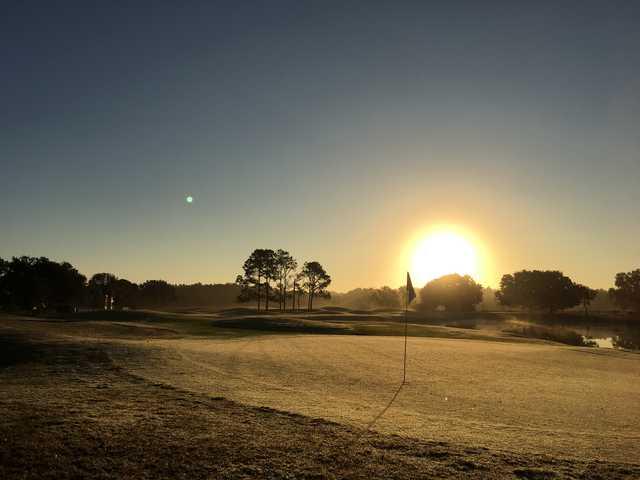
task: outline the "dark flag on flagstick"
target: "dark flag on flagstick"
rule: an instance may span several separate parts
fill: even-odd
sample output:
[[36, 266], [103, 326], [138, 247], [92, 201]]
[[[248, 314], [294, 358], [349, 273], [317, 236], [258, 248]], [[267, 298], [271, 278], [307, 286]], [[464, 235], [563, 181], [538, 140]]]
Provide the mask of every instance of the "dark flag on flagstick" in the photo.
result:
[[412, 284], [409, 272], [407, 272], [406, 284], [407, 294], [407, 301], [405, 305], [404, 318], [404, 347], [403, 370], [403, 380], [401, 386], [406, 383], [406, 372], [407, 350], [407, 333], [408, 329], [407, 316], [408, 305], [415, 299], [416, 295], [415, 291]]
[[407, 273], [406, 285], [407, 291], [407, 305], [408, 305], [416, 298], [416, 294], [412, 284], [410, 276], [408, 272]]
[[365, 431], [369, 431], [370, 429], [376, 422], [389, 408], [395, 400], [406, 383], [407, 361], [407, 347], [408, 325], [407, 319], [408, 305], [416, 298], [416, 294], [412, 284], [409, 272], [407, 272], [406, 283], [407, 299], [404, 311], [404, 345], [403, 368], [403, 377], [402, 382], [396, 391], [388, 405], [366, 426]]

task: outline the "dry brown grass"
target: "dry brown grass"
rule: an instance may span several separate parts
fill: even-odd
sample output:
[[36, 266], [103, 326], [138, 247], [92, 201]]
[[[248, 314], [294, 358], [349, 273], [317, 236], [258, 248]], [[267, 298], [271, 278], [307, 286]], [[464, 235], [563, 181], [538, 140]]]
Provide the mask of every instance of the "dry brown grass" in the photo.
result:
[[[186, 341], [166, 338], [163, 333], [145, 329], [137, 332], [115, 330], [106, 344], [104, 330], [92, 340], [89, 327], [71, 332], [57, 323], [27, 324], [0, 318], [0, 478], [422, 478], [640, 478], [640, 466], [622, 461], [613, 462], [586, 456], [582, 459], [495, 450], [466, 443], [431, 441], [363, 431], [352, 425], [336, 423], [312, 416], [287, 413], [268, 407], [250, 406], [146, 376], [142, 365], [154, 366], [156, 372], [180, 366], [168, 376], [189, 376], [188, 363], [174, 363], [182, 353], [166, 343]], [[343, 337], [284, 337], [272, 336], [238, 350], [236, 359], [250, 359], [245, 366], [272, 354], [268, 343], [279, 338], [335, 339]], [[210, 367], [211, 358], [188, 349], [188, 354]], [[264, 348], [262, 357], [251, 350]], [[219, 377], [211, 375], [213, 386]], [[325, 350], [324, 361], [332, 353]]]
[[[640, 397], [640, 356], [630, 353], [554, 345], [426, 338], [410, 338], [409, 343], [408, 384], [389, 411], [375, 426], [382, 432], [497, 449], [619, 461], [640, 457], [640, 418], [629, 414], [629, 409]], [[115, 360], [143, 377], [193, 391], [226, 397], [247, 404], [270, 407], [362, 427], [388, 402], [402, 377], [402, 339], [395, 337], [368, 337], [329, 335], [279, 335], [231, 340], [157, 340], [148, 344], [148, 360], [133, 362], [128, 352], [114, 353]]]

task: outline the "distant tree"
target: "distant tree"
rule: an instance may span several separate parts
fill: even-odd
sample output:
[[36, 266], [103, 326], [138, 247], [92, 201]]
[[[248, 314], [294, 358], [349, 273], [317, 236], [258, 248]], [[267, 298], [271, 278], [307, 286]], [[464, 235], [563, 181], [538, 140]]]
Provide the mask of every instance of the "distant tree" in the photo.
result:
[[238, 296], [242, 294], [238, 284], [229, 283], [221, 284], [208, 284], [196, 283], [194, 284], [181, 284], [175, 286], [176, 296], [176, 304], [184, 306], [199, 306], [226, 307], [235, 304], [238, 300]]
[[614, 303], [620, 307], [620, 308], [632, 310], [636, 312], [640, 312], [640, 269], [638, 269], [625, 273], [618, 273], [615, 278], [615, 288], [609, 289], [609, 294]]
[[479, 310], [486, 311], [494, 311], [503, 309], [502, 305], [499, 304], [497, 300], [495, 295], [496, 291], [490, 287], [485, 287], [483, 290], [483, 297], [482, 302], [478, 305]]
[[579, 293], [571, 279], [558, 271], [530, 271], [525, 270], [503, 276], [500, 285], [500, 289], [496, 294], [496, 298], [502, 306], [521, 307], [533, 310], [544, 310], [550, 313], [560, 310], [574, 307], [581, 304], [581, 299], [578, 294]]
[[342, 293], [332, 293], [332, 304], [361, 310], [374, 308], [395, 309], [400, 308], [403, 304], [404, 300], [404, 287], [393, 289], [387, 286], [379, 288], [358, 288]]
[[39, 296], [37, 291], [36, 264], [39, 259], [31, 257], [13, 257], [11, 261], [3, 264], [3, 273], [1, 280], [0, 290], [2, 291], [3, 303], [5, 307], [29, 310], [40, 305]]
[[292, 297], [292, 310], [297, 311], [295, 310], [300, 310], [300, 301], [301, 297], [306, 293], [303, 288], [304, 278], [302, 272], [295, 274], [294, 279]]
[[574, 284], [575, 293], [578, 299], [584, 310], [585, 317], [589, 315], [589, 307], [592, 301], [597, 297], [598, 291], [581, 284]]
[[401, 307], [401, 299], [400, 292], [396, 289], [392, 289], [388, 286], [384, 286], [378, 289], [374, 289], [371, 296], [373, 306], [378, 308], [382, 308], [395, 309]]
[[126, 279], [118, 279], [112, 284], [111, 289], [116, 308], [121, 309], [125, 307], [131, 308], [135, 308], [141, 303], [141, 294], [138, 285]]
[[4, 280], [6, 276], [9, 271], [9, 262], [5, 261], [4, 259], [0, 258], [0, 308], [8, 305], [9, 301], [9, 293], [8, 286]]
[[595, 299], [591, 302], [590, 309], [596, 311], [610, 311], [616, 309], [616, 305], [610, 295], [608, 290], [602, 289], [597, 289], [597, 293]]
[[80, 273], [70, 263], [66, 262], [59, 263], [51, 262], [52, 270], [48, 281], [53, 284], [52, 291], [53, 294], [50, 300], [52, 304], [65, 309], [71, 308], [75, 309], [82, 301], [84, 295], [86, 283], [86, 277]]
[[269, 300], [272, 295], [270, 288], [271, 281], [275, 279], [277, 275], [275, 256], [275, 251], [268, 249], [255, 249], [243, 265], [244, 276], [236, 278], [236, 283], [241, 287], [241, 293], [238, 299], [240, 301], [247, 301], [253, 299], [257, 299], [257, 308], [260, 312], [263, 280], [264, 284], [265, 307], [267, 311], [269, 307]]
[[140, 290], [141, 298], [145, 305], [150, 306], [166, 306], [174, 303], [176, 299], [175, 286], [174, 286], [163, 280], [149, 280], [140, 285]]
[[446, 311], [461, 312], [473, 311], [476, 305], [481, 302], [483, 293], [482, 286], [478, 284], [468, 275], [463, 276], [454, 273], [440, 277], [427, 283], [420, 291], [420, 302], [417, 308], [425, 310], [433, 310], [439, 307], [444, 307]]
[[258, 291], [259, 285], [258, 281], [256, 277], [250, 276], [245, 273], [245, 275], [237, 275], [235, 283], [239, 287], [239, 292], [237, 297], [237, 301], [242, 302], [249, 302], [253, 300], [258, 300], [258, 311], [260, 306], [259, 302], [259, 298]]
[[276, 261], [276, 255], [274, 251], [270, 249], [265, 249], [263, 252], [263, 256], [265, 295], [265, 310], [269, 311], [269, 303], [271, 299], [275, 301], [276, 297], [274, 290], [271, 285], [271, 283], [276, 281], [278, 277], [278, 267]]
[[104, 272], [94, 274], [89, 281], [87, 287], [90, 305], [96, 308], [104, 308], [104, 310], [112, 310], [115, 299], [114, 287], [117, 281], [117, 277], [113, 274]]
[[300, 274], [301, 282], [308, 295], [308, 310], [312, 312], [313, 306], [313, 301], [314, 297], [322, 297], [327, 298], [330, 296], [326, 289], [331, 282], [331, 278], [324, 269], [320, 263], [316, 261], [306, 262]]
[[275, 261], [276, 277], [279, 288], [279, 306], [280, 310], [286, 309], [286, 297], [289, 278], [291, 274], [297, 267], [297, 262], [288, 252], [281, 249], [278, 249], [275, 253], [274, 259]]
[[59, 263], [52, 261], [45, 257], [14, 257], [10, 262], [2, 261], [0, 265], [0, 299], [5, 307], [29, 310], [35, 309], [44, 310], [53, 308], [67, 310], [76, 306], [81, 302], [84, 291], [86, 280], [72, 265], [66, 262]]

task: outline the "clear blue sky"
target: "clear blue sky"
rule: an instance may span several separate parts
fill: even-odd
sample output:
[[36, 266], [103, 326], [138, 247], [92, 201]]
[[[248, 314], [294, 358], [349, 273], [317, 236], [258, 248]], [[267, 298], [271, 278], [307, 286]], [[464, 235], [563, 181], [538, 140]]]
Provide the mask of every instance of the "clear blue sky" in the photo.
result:
[[475, 2], [13, 2], [2, 3], [0, 19], [0, 257], [28, 254], [72, 261], [86, 275], [105, 270], [136, 281], [157, 277], [176, 282], [232, 282], [252, 248], [286, 248], [301, 260], [319, 260], [333, 275], [336, 290], [403, 282], [398, 256], [415, 231], [435, 223], [456, 224], [473, 232], [490, 252], [492, 267], [483, 282], [495, 285], [501, 274], [524, 268], [559, 268], [577, 280], [598, 287], [610, 286], [615, 272], [640, 267], [640, 4], [632, 1]]

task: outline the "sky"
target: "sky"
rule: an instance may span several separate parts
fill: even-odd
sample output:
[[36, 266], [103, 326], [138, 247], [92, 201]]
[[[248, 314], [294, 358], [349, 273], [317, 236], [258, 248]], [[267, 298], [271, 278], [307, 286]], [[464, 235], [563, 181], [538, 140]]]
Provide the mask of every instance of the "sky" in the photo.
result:
[[484, 262], [479, 281], [495, 287], [503, 274], [526, 268], [557, 269], [591, 287], [610, 287], [615, 273], [640, 267], [640, 5], [634, 1], [447, 2], [213, 2], [8, 2], [0, 10], [0, 257], [34, 255], [69, 261], [87, 276], [104, 270], [134, 281], [159, 278], [178, 283], [233, 281], [253, 248], [286, 248], [300, 261], [317, 260], [332, 274], [334, 290], [402, 284], [415, 239], [435, 225], [454, 225], [476, 244]]

